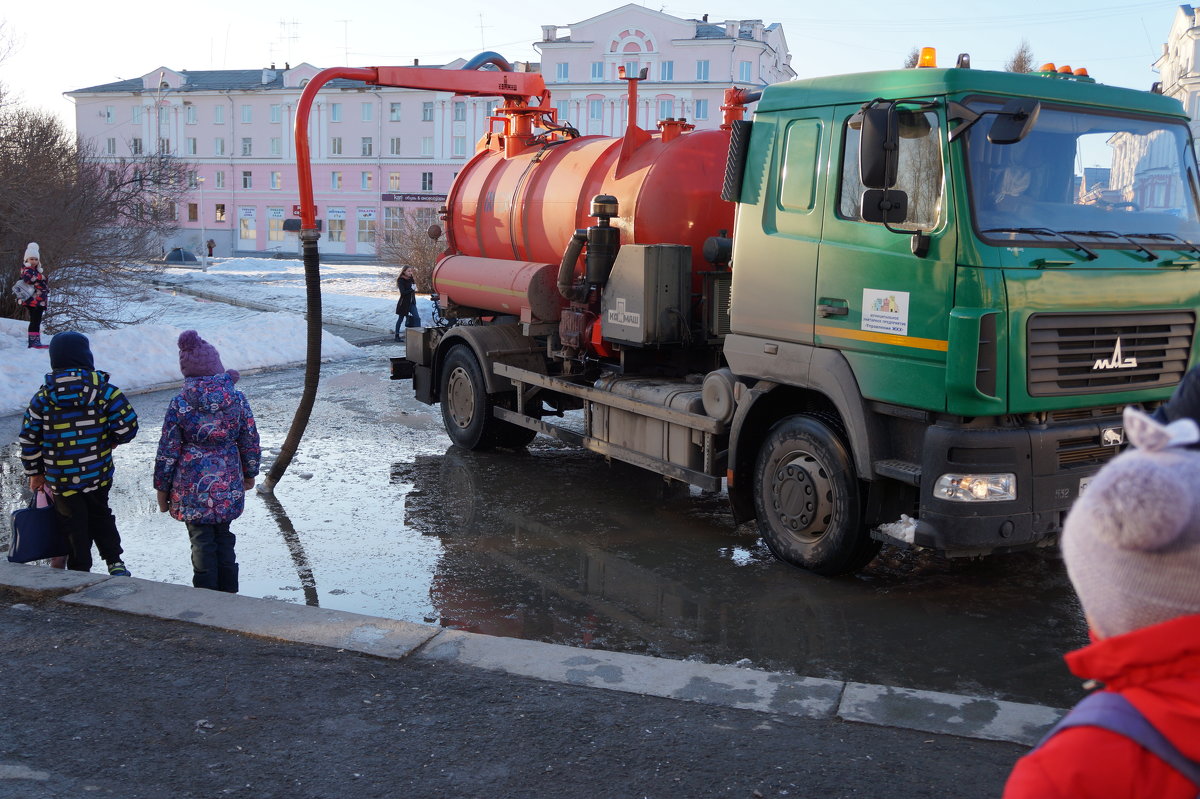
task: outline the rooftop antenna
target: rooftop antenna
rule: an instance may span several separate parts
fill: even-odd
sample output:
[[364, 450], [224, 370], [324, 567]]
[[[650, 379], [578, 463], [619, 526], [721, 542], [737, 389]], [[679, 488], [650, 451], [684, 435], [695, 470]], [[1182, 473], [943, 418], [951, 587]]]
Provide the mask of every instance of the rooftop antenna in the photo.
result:
[[348, 25], [351, 20], [337, 20], [343, 24], [344, 32], [344, 66], [349, 66], [348, 49]]
[[480, 23], [481, 47], [481, 51], [488, 50], [485, 43], [484, 32], [485, 27], [489, 28], [493, 26], [485, 26], [483, 23], [483, 16], [481, 12], [479, 15]]

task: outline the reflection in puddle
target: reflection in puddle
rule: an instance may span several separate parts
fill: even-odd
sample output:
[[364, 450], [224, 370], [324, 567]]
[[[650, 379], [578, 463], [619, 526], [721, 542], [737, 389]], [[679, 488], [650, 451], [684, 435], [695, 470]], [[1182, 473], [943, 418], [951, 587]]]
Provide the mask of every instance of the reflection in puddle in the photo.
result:
[[914, 567], [911, 557], [881, 560], [882, 568], [849, 578], [820, 578], [774, 560], [751, 528], [732, 529], [722, 496], [704, 496], [623, 464], [608, 465], [591, 454], [558, 449], [473, 454], [453, 447], [441, 456], [423, 456], [392, 466], [392, 483], [412, 483], [405, 507], [407, 525], [421, 534], [440, 538], [442, 546], [429, 594], [444, 626], [490, 634], [725, 663], [748, 659], [756, 666], [817, 676], [1062, 704], [1077, 699], [1078, 687], [1056, 656], [1085, 637], [1057, 563], [1036, 554], [977, 562], [924, 560]]
[[305, 604], [311, 606], [319, 606], [319, 601], [314, 574], [303, 544], [297, 532], [279, 499], [272, 493], [256, 492], [257, 496], [263, 501], [279, 528], [281, 535], [294, 563], [305, 599]]

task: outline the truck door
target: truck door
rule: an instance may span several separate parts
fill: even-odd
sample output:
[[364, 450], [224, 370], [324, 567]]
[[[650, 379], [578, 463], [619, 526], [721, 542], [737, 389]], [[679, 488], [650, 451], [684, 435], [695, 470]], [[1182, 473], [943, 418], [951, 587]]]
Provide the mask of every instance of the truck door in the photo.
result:
[[726, 341], [726, 350], [743, 348], [758, 358], [763, 351], [762, 338], [784, 343], [788, 357], [771, 358], [768, 363], [755, 363], [760, 374], [790, 382], [806, 378], [809, 360], [785, 343], [811, 345], [817, 256], [821, 235], [826, 187], [823, 171], [828, 160], [832, 108], [819, 108], [756, 116], [734, 240], [731, 328], [736, 335]]
[[[946, 149], [944, 125], [937, 111], [902, 107], [897, 188], [907, 196], [907, 216], [902, 224], [893, 223], [891, 231], [883, 224], [863, 221], [858, 162], [859, 131], [848, 123], [860, 107], [844, 106], [835, 109], [833, 140], [817, 278], [815, 334], [817, 345], [840, 349], [851, 364], [863, 397], [933, 410], [945, 409], [945, 375], [949, 318], [953, 305], [956, 241], [951, 194], [946, 188]], [[927, 254], [921, 256], [913, 253], [913, 235], [917, 230], [930, 236]]]

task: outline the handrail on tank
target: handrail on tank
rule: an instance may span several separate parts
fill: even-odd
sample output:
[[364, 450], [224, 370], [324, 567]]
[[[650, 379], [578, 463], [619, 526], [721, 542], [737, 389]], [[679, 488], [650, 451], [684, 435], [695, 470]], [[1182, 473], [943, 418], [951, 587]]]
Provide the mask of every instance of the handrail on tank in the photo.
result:
[[[316, 230], [316, 211], [313, 199], [311, 161], [308, 128], [311, 106], [319, 90], [332, 79], [358, 80], [371, 85], [443, 91], [465, 96], [499, 96], [504, 98], [506, 106], [514, 108], [529, 107], [529, 102], [535, 100], [539, 108], [549, 109], [550, 96], [540, 73], [520, 73], [512, 71], [511, 65], [498, 54], [490, 51], [475, 56], [460, 71], [426, 67], [366, 67], [362, 68], [334, 67], [321, 70], [309, 80], [301, 95], [296, 112], [295, 137], [301, 227], [305, 230]], [[495, 66], [496, 70], [479, 70], [487, 64]]]

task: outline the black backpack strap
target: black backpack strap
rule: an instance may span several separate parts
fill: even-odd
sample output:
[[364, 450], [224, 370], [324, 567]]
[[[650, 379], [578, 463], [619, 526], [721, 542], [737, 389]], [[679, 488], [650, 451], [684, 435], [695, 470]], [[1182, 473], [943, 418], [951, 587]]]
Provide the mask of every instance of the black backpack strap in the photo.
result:
[[1200, 789], [1200, 763], [1187, 758], [1160, 732], [1122, 694], [1100, 690], [1087, 696], [1056, 724], [1035, 748], [1039, 748], [1061, 730], [1081, 726], [1092, 726], [1106, 729], [1131, 739], [1187, 777], [1196, 787]]

